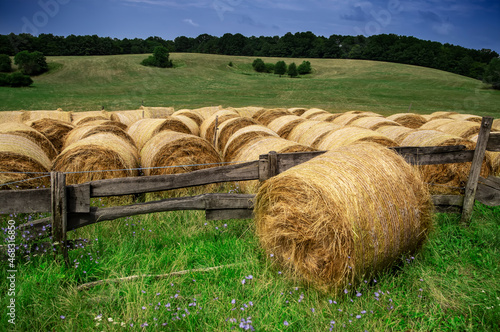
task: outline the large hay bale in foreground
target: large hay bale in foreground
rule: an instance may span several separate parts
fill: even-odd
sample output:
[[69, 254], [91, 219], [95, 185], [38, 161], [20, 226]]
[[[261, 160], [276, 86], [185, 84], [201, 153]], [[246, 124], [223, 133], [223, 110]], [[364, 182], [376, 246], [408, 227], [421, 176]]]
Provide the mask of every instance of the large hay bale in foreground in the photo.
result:
[[246, 117], [236, 117], [223, 122], [218, 128], [218, 132], [216, 138], [216, 142], [215, 146], [217, 150], [221, 153], [223, 153], [225, 147], [231, 136], [235, 133], [240, 129], [253, 125], [257, 125], [256, 121], [250, 118]]
[[367, 142], [376, 143], [383, 146], [390, 147], [397, 146], [398, 144], [386, 136], [378, 132], [363, 128], [355, 127], [345, 127], [326, 134], [321, 137], [321, 140], [315, 142], [314, 145], [318, 150], [331, 150], [361, 142]]
[[54, 119], [42, 119], [31, 122], [30, 126], [34, 129], [43, 134], [53, 145], [58, 155], [61, 152], [63, 147], [66, 135], [72, 130], [74, 129], [74, 125], [69, 122], [62, 121]]
[[127, 131], [129, 135], [133, 138], [138, 149], [141, 150], [145, 143], [155, 135], [159, 132], [169, 130], [188, 134], [192, 134], [190, 128], [186, 125], [177, 117], [170, 117], [166, 119], [143, 119], [136, 122], [131, 125]]
[[231, 119], [241, 117], [238, 113], [232, 110], [222, 110], [213, 114], [204, 120], [200, 128], [200, 136], [213, 144], [214, 144], [214, 134], [216, 130], [216, 123], [218, 128], [224, 121]]
[[279, 137], [275, 132], [268, 128], [264, 126], [258, 125], [252, 125], [244, 127], [238, 130], [232, 135], [231, 135], [224, 148], [223, 157], [224, 155], [224, 161], [236, 161], [235, 157], [238, 153], [240, 149], [244, 146], [250, 141], [260, 138], [273, 136], [274, 137]]
[[39, 146], [44, 152], [51, 161], [56, 157], [58, 153], [54, 146], [48, 138], [41, 133], [34, 129], [22, 123], [16, 122], [12, 122], [8, 123], [4, 123], [0, 124], [0, 134], [8, 134], [25, 137], [29, 139]]
[[256, 231], [261, 244], [269, 254], [273, 254], [280, 265], [287, 267], [301, 279], [316, 284], [319, 288], [337, 290], [344, 289], [349, 283], [354, 285], [376, 275], [400, 260], [402, 255], [414, 253], [422, 246], [432, 226], [432, 205], [430, 196], [418, 173], [407, 164], [404, 159], [388, 149], [372, 144], [358, 144], [326, 153], [300, 165], [294, 167], [264, 182], [257, 194], [255, 204]]
[[403, 126], [410, 128], [415, 129], [419, 128], [427, 122], [427, 120], [422, 115], [413, 113], [398, 113], [387, 117], [387, 119], [394, 121], [398, 123]]
[[66, 176], [66, 182], [69, 184], [75, 184], [87, 182], [95, 180], [133, 176], [138, 176], [139, 157], [136, 147], [124, 139], [111, 133], [99, 133], [80, 140], [66, 147], [56, 159], [52, 168], [54, 171], [69, 172]]
[[18, 172], [49, 172], [51, 167], [51, 161], [41, 147], [27, 137], [9, 134], [0, 134], [0, 184], [5, 184], [13, 182], [24, 181], [10, 185], [1, 186], [0, 190], [5, 189], [18, 189], [35, 188], [50, 184], [50, 178], [46, 177], [41, 179], [33, 179], [45, 175], [43, 174], [22, 174]]
[[198, 136], [200, 135], [200, 128], [196, 121], [192, 119], [193, 118], [180, 114], [176, 114], [178, 115], [172, 115], [172, 117], [171, 118], [180, 120], [181, 122], [189, 128], [191, 134]]

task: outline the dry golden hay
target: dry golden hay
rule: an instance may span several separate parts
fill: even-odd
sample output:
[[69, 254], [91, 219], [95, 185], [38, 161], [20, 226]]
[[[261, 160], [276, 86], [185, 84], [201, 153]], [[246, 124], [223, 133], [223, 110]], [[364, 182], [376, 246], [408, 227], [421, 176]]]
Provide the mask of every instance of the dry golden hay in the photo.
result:
[[178, 119], [179, 120], [185, 124], [190, 130], [190, 133], [196, 136], [199, 136], [200, 132], [200, 128], [198, 124], [191, 118], [184, 115], [179, 114], [177, 115], [172, 115], [172, 118]]
[[181, 109], [183, 110], [179, 110], [173, 113], [172, 116], [182, 115], [190, 118], [200, 127], [204, 119], [203, 118], [198, 112], [191, 110], [185, 109]]
[[223, 110], [222, 106], [211, 106], [207, 107], [204, 107], [192, 110], [198, 113], [205, 119], [209, 117], [213, 114], [219, 111]]
[[245, 117], [252, 118], [254, 114], [260, 111], [265, 108], [260, 107], [250, 106], [249, 107], [235, 108], [232, 109], [237, 112], [241, 117]]
[[257, 125], [256, 121], [250, 118], [246, 117], [236, 117], [238, 118], [233, 118], [226, 121], [222, 123], [219, 127], [218, 132], [216, 138], [216, 142], [215, 146], [218, 151], [222, 153], [227, 143], [231, 136], [239, 130], [248, 126]]
[[45, 119], [36, 120], [32, 122], [30, 126], [34, 129], [43, 134], [53, 145], [56, 151], [58, 155], [62, 150], [66, 135], [75, 127], [70, 122], [66, 122], [54, 119], [49, 119], [45, 118]]
[[296, 142], [304, 145], [313, 147], [315, 148], [317, 144], [321, 141], [324, 136], [334, 131], [342, 128], [342, 126], [336, 124], [325, 122], [321, 122], [316, 123], [309, 127], [308, 126], [308, 130], [301, 135]]
[[85, 121], [84, 126], [94, 126], [101, 125], [114, 126], [126, 131], [128, 127], [124, 124], [120, 122], [111, 120], [104, 120], [100, 119], [102, 120], [97, 120], [86, 122]]
[[321, 121], [311, 120], [307, 120], [296, 124], [289, 132], [286, 138], [287, 139], [295, 142], [299, 142], [300, 138], [308, 132], [311, 127], [317, 124], [324, 123]]
[[256, 113], [252, 118], [262, 125], [266, 126], [271, 122], [277, 118], [282, 117], [280, 116], [293, 115], [287, 109], [281, 108], [278, 108], [274, 109], [266, 109], [260, 112]]
[[314, 116], [321, 115], [327, 115], [331, 114], [331, 113], [321, 109], [317, 108], [311, 108], [302, 114], [301, 117], [308, 119], [310, 119]]
[[439, 119], [434, 119], [429, 121], [420, 127], [419, 129], [424, 130], [437, 130], [437, 128], [445, 124], [458, 122], [457, 121], [452, 119], [446, 118], [437, 118]]
[[[485, 162], [488, 166], [489, 164], [490, 173], [491, 175], [500, 177], [500, 152], [486, 151], [485, 156]], [[477, 143], [478, 135], [476, 134], [470, 138], [470, 142], [471, 141], [475, 144]]]
[[66, 122], [72, 122], [72, 112], [66, 112], [59, 108], [59, 109], [52, 111], [45, 110], [33, 111], [26, 112], [25, 119], [24, 121], [34, 121], [42, 119], [51, 119], [58, 120]]
[[[231, 161], [249, 161], [258, 160], [260, 155], [270, 153], [268, 152], [274, 151], [278, 153], [285, 153], [300, 152], [317, 151], [310, 147], [278, 137], [261, 137], [249, 141], [243, 146], [241, 148]], [[239, 186], [242, 193], [256, 193], [261, 183], [257, 180], [253, 180], [251, 181], [243, 181], [239, 182]]]
[[400, 260], [402, 255], [411, 255], [421, 248], [432, 228], [432, 204], [430, 195], [418, 173], [407, 164], [400, 156], [389, 150], [373, 144], [357, 144], [326, 153], [300, 165], [294, 167], [264, 182], [257, 194], [254, 209], [257, 235], [263, 248], [295, 276], [324, 290], [339, 291], [351, 284], [355, 287], [359, 283], [377, 275]]
[[70, 145], [64, 149], [54, 162], [52, 169], [55, 171], [66, 172], [82, 172], [80, 173], [70, 173], [66, 174], [66, 183], [71, 184], [82, 183], [95, 180], [133, 176], [138, 176], [139, 157], [136, 147], [131, 144], [122, 138], [112, 133], [99, 133], [85, 138]]
[[390, 125], [392, 126], [384, 126], [377, 129], [376, 131], [384, 135], [392, 140], [398, 144], [402, 144], [400, 143], [411, 133], [415, 132], [417, 130], [404, 126], [394, 126]]
[[409, 113], [398, 113], [387, 117], [388, 120], [391, 120], [396, 122], [403, 126], [414, 129], [420, 128], [421, 126], [427, 122], [427, 121], [424, 116], [420, 115], [421, 114]]
[[131, 125], [128, 130], [128, 134], [132, 137], [135, 142], [137, 147], [140, 151], [147, 141], [159, 132], [168, 130], [188, 134], [192, 134], [188, 126], [183, 123], [178, 117], [170, 117], [166, 119], [143, 119], [136, 122]]
[[80, 140], [84, 139], [93, 135], [104, 133], [110, 133], [115, 135], [121, 138], [126, 141], [133, 146], [136, 147], [134, 139], [124, 130], [116, 126], [112, 125], [104, 124], [96, 125], [79, 126], [75, 127], [72, 131], [67, 134], [63, 147], [63, 150]]
[[369, 116], [371, 117], [366, 117], [360, 118], [349, 123], [350, 126], [356, 126], [372, 130], [375, 130], [383, 126], [401, 126], [401, 125], [394, 121], [381, 117], [373, 117]]
[[332, 122], [343, 126], [350, 125], [351, 123], [352, 122], [356, 120], [364, 117], [379, 116], [381, 117], [381, 115], [377, 115], [376, 113], [367, 112], [351, 111], [343, 114], [335, 118]]
[[149, 107], [141, 106], [139, 110], [142, 114], [142, 118], [165, 118], [172, 115], [174, 112], [174, 108], [172, 107]]
[[250, 141], [261, 138], [266, 137], [279, 137], [275, 132], [268, 128], [264, 126], [260, 125], [251, 125], [240, 129], [235, 132], [228, 140], [224, 148], [223, 157], [224, 155], [224, 161], [235, 161], [234, 156], [238, 153], [240, 149]]
[[57, 156], [58, 152], [54, 146], [48, 138], [38, 131], [25, 124], [17, 122], [11, 122], [9, 123], [4, 123], [0, 124], [0, 134], [7, 134], [25, 137], [29, 139], [40, 147], [51, 161]]
[[494, 121], [493, 119], [492, 129], [499, 131], [500, 131], [500, 119], [495, 119]]
[[480, 123], [482, 122], [482, 118], [481, 116], [466, 114], [453, 114], [449, 116], [449, 117], [456, 120], [467, 121], [478, 123]]
[[83, 124], [90, 121], [97, 120], [109, 120], [110, 118], [110, 113], [107, 112], [103, 110], [101, 111], [92, 111], [76, 112], [72, 112], [71, 115], [71, 122], [75, 125]]
[[436, 128], [436, 130], [467, 139], [479, 133], [481, 125], [479, 123], [467, 121], [456, 121], [450, 123], [444, 124]]
[[308, 121], [308, 120], [302, 117], [295, 115], [287, 115], [276, 118], [266, 126], [275, 132], [281, 137], [286, 139], [291, 131], [299, 124]]
[[[211, 144], [206, 140], [198, 136], [170, 131], [163, 131], [154, 136], [144, 147], [141, 151], [141, 162], [145, 175], [175, 174], [182, 173], [219, 166], [221, 161], [220, 156]], [[153, 168], [155, 167], [168, 167], [166, 168]], [[181, 167], [171, 167], [173, 166], [183, 166]]]
[[294, 115], [299, 116], [300, 116], [308, 110], [305, 108], [289, 108], [288, 111]]
[[331, 150], [361, 142], [367, 142], [376, 143], [383, 146], [390, 147], [397, 146], [398, 144], [386, 136], [378, 132], [363, 128], [355, 127], [345, 127], [326, 134], [322, 137], [320, 141], [315, 142], [314, 146], [319, 150]]
[[[77, 121], [72, 123], [76, 126], [84, 126], [88, 124], [89, 123], [97, 121], [105, 121], [109, 120], [109, 118], [102, 116], [91, 116], [87, 117], [81, 118]], [[114, 122], [116, 122], [115, 120]]]
[[[5, 173], [9, 172], [49, 172], [51, 167], [51, 161], [41, 147], [27, 137], [9, 134], [0, 133], [0, 185], [6, 185], [0, 187], [0, 190], [7, 189], [22, 189], [35, 188], [43, 186], [48, 186], [51, 178], [47, 177], [40, 179], [34, 179], [49, 174], [37, 174]], [[7, 184], [18, 181], [24, 181], [19, 183]]]
[[328, 122], [333, 122], [334, 120], [335, 119], [342, 115], [344, 113], [337, 113], [331, 114], [333, 113], [329, 113], [325, 114], [316, 114], [312, 116], [308, 119], [313, 120]]
[[21, 111], [0, 111], [0, 123], [11, 122], [23, 122], [27, 120], [29, 120], [29, 112]]
[[450, 116], [455, 114], [459, 114], [460, 113], [449, 111], [438, 111], [430, 114], [430, 118], [433, 119], [445, 118], [449, 118]]
[[126, 110], [124, 111], [120, 111], [110, 112], [110, 120], [120, 122], [126, 125], [127, 127], [138, 121], [142, 119], [142, 111], [140, 110]]
[[234, 118], [241, 117], [238, 113], [232, 110], [223, 110], [215, 113], [205, 119], [200, 127], [200, 136], [213, 144], [214, 140], [215, 127], [217, 121], [217, 127], [225, 121]]

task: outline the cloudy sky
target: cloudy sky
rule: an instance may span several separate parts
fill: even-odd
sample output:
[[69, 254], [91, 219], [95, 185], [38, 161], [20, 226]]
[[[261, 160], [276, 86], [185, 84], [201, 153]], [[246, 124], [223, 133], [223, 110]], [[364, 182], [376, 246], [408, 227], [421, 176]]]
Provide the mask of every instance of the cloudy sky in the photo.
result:
[[49, 33], [56, 35], [96, 35], [123, 38], [146, 38], [150, 36], [159, 36], [165, 39], [173, 39], [178, 36], [196, 37], [204, 32], [219, 37], [226, 33], [240, 33], [247, 36], [281, 36], [288, 32], [300, 32], [311, 31], [317, 35], [329, 36], [333, 34], [350, 35], [369, 35], [387, 33], [417, 37], [421, 39], [453, 44], [475, 49], [487, 48], [500, 52], [500, 0], [383, 0], [361, 1], [337, 0], [170, 0], [0, 0], [0, 34], [28, 32], [32, 34]]

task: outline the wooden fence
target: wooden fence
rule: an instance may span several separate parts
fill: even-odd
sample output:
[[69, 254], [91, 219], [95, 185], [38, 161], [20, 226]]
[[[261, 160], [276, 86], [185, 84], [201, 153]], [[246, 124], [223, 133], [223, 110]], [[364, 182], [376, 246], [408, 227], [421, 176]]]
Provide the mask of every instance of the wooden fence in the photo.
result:
[[[260, 156], [259, 160], [234, 165], [217, 167], [180, 174], [132, 177], [102, 180], [75, 185], [65, 185], [65, 173], [51, 172], [51, 188], [14, 191], [0, 191], [0, 213], [20, 213], [51, 212], [51, 217], [18, 226], [20, 231], [30, 230], [33, 240], [52, 235], [54, 243], [65, 243], [66, 233], [84, 226], [107, 220], [112, 220], [123, 217], [158, 212], [181, 210], [205, 210], [207, 220], [216, 220], [246, 218], [252, 217], [254, 195], [213, 193], [189, 197], [173, 198], [129, 205], [103, 208], [89, 206], [91, 198], [141, 194], [225, 182], [256, 180], [264, 181], [294, 166], [307, 161], [326, 151], [278, 154], [274, 152]], [[415, 165], [422, 165], [473, 162], [464, 196], [448, 195], [433, 195], [433, 201], [437, 212], [462, 212], [462, 221], [468, 221], [475, 198], [486, 205], [500, 205], [500, 179], [492, 177], [485, 179], [478, 177], [486, 150], [500, 152], [500, 133], [490, 133], [493, 118], [483, 118], [475, 150], [465, 150], [465, 146], [427, 147], [397, 147], [393, 149], [405, 158], [408, 163]], [[67, 258], [66, 247], [61, 245], [60, 249]]]

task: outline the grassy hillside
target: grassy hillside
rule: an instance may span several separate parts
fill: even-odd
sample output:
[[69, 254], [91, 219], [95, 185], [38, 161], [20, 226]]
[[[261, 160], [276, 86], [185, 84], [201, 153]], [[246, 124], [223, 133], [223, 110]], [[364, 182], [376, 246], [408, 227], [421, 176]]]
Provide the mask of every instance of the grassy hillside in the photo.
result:
[[[175, 53], [170, 55], [177, 68], [165, 69], [145, 67], [139, 64], [147, 55], [132, 55], [81, 57], [48, 57], [50, 72], [34, 78], [35, 84], [29, 88], [0, 88], [0, 110], [32, 110], [61, 108], [68, 111], [96, 110], [103, 106], [108, 110], [137, 109], [143, 100], [145, 106], [172, 106], [177, 109], [216, 105], [240, 107], [252, 105], [270, 107], [318, 107], [333, 111], [358, 109], [374, 111], [384, 114], [408, 111], [410, 103], [412, 112], [425, 113], [446, 110], [499, 117], [500, 92], [489, 89], [479, 81], [450, 73], [427, 68], [390, 63], [358, 60], [310, 59], [314, 70], [313, 74], [294, 79], [268, 74], [260, 74], [252, 71], [251, 64], [255, 57], [245, 57]], [[287, 64], [294, 61], [299, 65], [303, 59], [286, 59]], [[264, 58], [265, 62], [276, 62], [278, 58]], [[233, 63], [233, 67], [228, 66], [229, 61]]]

